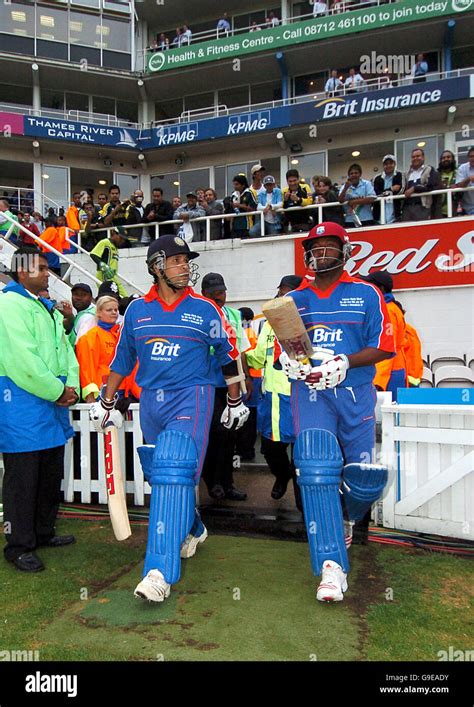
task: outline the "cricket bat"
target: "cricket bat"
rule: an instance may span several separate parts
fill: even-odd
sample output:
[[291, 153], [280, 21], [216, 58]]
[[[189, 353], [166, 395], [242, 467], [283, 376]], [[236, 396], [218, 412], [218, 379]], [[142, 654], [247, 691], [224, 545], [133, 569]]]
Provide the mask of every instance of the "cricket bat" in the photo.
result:
[[310, 358], [313, 353], [313, 347], [301, 317], [298, 312], [295, 303], [293, 299], [289, 297], [279, 297], [266, 302], [262, 307], [262, 311], [269, 322], [283, 349], [291, 359], [306, 363], [310, 362]]
[[103, 435], [104, 441], [104, 451], [106, 482], [108, 501], [108, 506], [112, 525], [115, 537], [119, 541], [123, 541], [132, 535], [127, 511], [125, 487], [121, 463], [118, 439], [118, 431], [115, 426], [111, 426]]

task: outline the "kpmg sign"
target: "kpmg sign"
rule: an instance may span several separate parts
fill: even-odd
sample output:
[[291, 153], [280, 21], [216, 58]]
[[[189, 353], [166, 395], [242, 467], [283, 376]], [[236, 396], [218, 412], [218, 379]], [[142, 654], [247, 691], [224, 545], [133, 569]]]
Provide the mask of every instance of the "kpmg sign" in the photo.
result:
[[50, 118], [1, 114], [4, 125], [11, 127], [11, 133], [92, 145], [106, 145], [145, 151], [241, 135], [252, 135], [271, 130], [283, 129], [290, 126], [305, 125], [420, 106], [432, 106], [457, 100], [468, 99], [474, 95], [474, 77], [462, 76], [455, 78], [341, 96], [225, 116], [163, 126], [141, 130], [129, 128], [125, 129]]
[[305, 42], [329, 39], [348, 34], [393, 26], [404, 23], [452, 15], [474, 9], [474, 0], [399, 0], [396, 4], [375, 6], [343, 13], [324, 16], [302, 22], [296, 22], [263, 30], [257, 33], [246, 33], [204, 42], [194, 43], [178, 48], [162, 51], [150, 52], [147, 59], [147, 70], [151, 73], [161, 72], [201, 63], [237, 58], [257, 52], [281, 49]]

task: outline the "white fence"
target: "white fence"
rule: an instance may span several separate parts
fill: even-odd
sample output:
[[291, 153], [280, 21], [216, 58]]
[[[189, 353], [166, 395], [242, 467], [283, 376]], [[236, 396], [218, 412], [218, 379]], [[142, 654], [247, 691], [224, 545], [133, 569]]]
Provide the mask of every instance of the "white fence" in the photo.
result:
[[[392, 482], [383, 500], [377, 506], [376, 519], [386, 527], [471, 540], [474, 539], [474, 410], [471, 406], [425, 405], [389, 405], [390, 394], [379, 394], [378, 408], [382, 415], [382, 436], [381, 459], [391, 467]], [[66, 502], [107, 503], [103, 447], [103, 436], [92, 431], [88, 415], [89, 405], [81, 404], [73, 407], [73, 426], [77, 434], [67, 445], [63, 489]], [[126, 492], [132, 496], [134, 506], [144, 506], [145, 495], [151, 493], [150, 486], [144, 479], [136, 447], [144, 444], [139, 422], [139, 404], [132, 404], [123, 428], [118, 433], [124, 472], [126, 476]]]
[[382, 406], [382, 460], [389, 463], [394, 479], [382, 503], [383, 526], [422, 533], [434, 534], [474, 541], [474, 407], [467, 405], [411, 405]]
[[[103, 446], [103, 437], [92, 430], [89, 418], [89, 404], [80, 404], [72, 408], [72, 424], [76, 434], [66, 445], [64, 481], [62, 485], [65, 501], [70, 502], [77, 501], [81, 503], [107, 503]], [[137, 506], [144, 506], [146, 494], [152, 493], [150, 487], [144, 478], [137, 450], [144, 443], [139, 421], [139, 403], [130, 405], [129, 412], [123, 426], [118, 432], [123, 471], [126, 475], [126, 492], [133, 495], [133, 503]]]

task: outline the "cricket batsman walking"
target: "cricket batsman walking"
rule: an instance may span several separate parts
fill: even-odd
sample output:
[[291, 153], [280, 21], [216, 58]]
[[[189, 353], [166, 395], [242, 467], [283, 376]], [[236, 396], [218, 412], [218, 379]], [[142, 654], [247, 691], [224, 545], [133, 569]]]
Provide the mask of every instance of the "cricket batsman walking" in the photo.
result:
[[209, 428], [213, 413], [215, 377], [211, 359], [211, 346], [222, 368], [228, 388], [227, 405], [220, 420], [225, 427], [239, 429], [245, 422], [250, 412], [241, 399], [237, 364], [238, 352], [235, 339], [228, 329], [221, 309], [210, 300], [195, 293], [188, 283], [195, 284], [199, 276], [194, 260], [199, 254], [190, 250], [186, 242], [178, 236], [165, 235], [153, 242], [148, 249], [147, 266], [154, 282], [148, 294], [132, 302], [127, 309], [107, 385], [99, 400], [91, 406], [90, 416], [97, 431], [102, 433], [110, 423], [120, 428], [123, 420], [121, 413], [116, 409], [117, 391], [123, 378], [131, 373], [138, 359], [137, 383], [142, 389], [140, 401], [140, 421], [146, 444], [138, 449], [145, 477], [152, 487], [147, 547], [142, 581], [135, 588], [135, 596], [153, 602], [161, 602], [170, 595], [171, 586], [180, 580], [181, 559], [193, 556], [198, 545], [206, 539], [208, 534], [195, 507], [195, 487], [199, 481], [208, 441]]
[[293, 299], [314, 347], [310, 364], [291, 360], [284, 351], [279, 357], [283, 369], [291, 381], [291, 401], [296, 438], [294, 458], [302, 499], [313, 573], [321, 578], [316, 597], [321, 601], [341, 601], [346, 590], [349, 567], [345, 538], [352, 523], [360, 520], [381, 495], [387, 481], [387, 468], [373, 463], [375, 444], [375, 415], [376, 393], [373, 384], [375, 364], [394, 355], [394, 343], [385, 302], [379, 290], [371, 284], [351, 277], [343, 268], [352, 250], [345, 229], [336, 223], [326, 222], [313, 227], [303, 242], [305, 265], [314, 275], [314, 280], [307, 275], [299, 287], [286, 295]]

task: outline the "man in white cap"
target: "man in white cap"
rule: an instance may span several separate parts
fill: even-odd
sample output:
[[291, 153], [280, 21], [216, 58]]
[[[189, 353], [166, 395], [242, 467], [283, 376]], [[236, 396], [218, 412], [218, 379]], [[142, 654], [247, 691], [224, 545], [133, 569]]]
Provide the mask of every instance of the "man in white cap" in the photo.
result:
[[[396, 157], [391, 154], [386, 154], [383, 159], [383, 172], [374, 179], [373, 184], [375, 193], [379, 196], [385, 197], [399, 194], [402, 188], [403, 178], [402, 173], [396, 170]], [[385, 200], [385, 223], [389, 224], [400, 220], [402, 199], [398, 199], [394, 201]], [[374, 220], [380, 222], [381, 209], [379, 200], [373, 204], [373, 212]]]
[[258, 201], [258, 195], [260, 191], [263, 191], [263, 176], [265, 171], [266, 173], [266, 168], [259, 163], [257, 163], [251, 167], [251, 184], [250, 188], [254, 194], [255, 201]]

